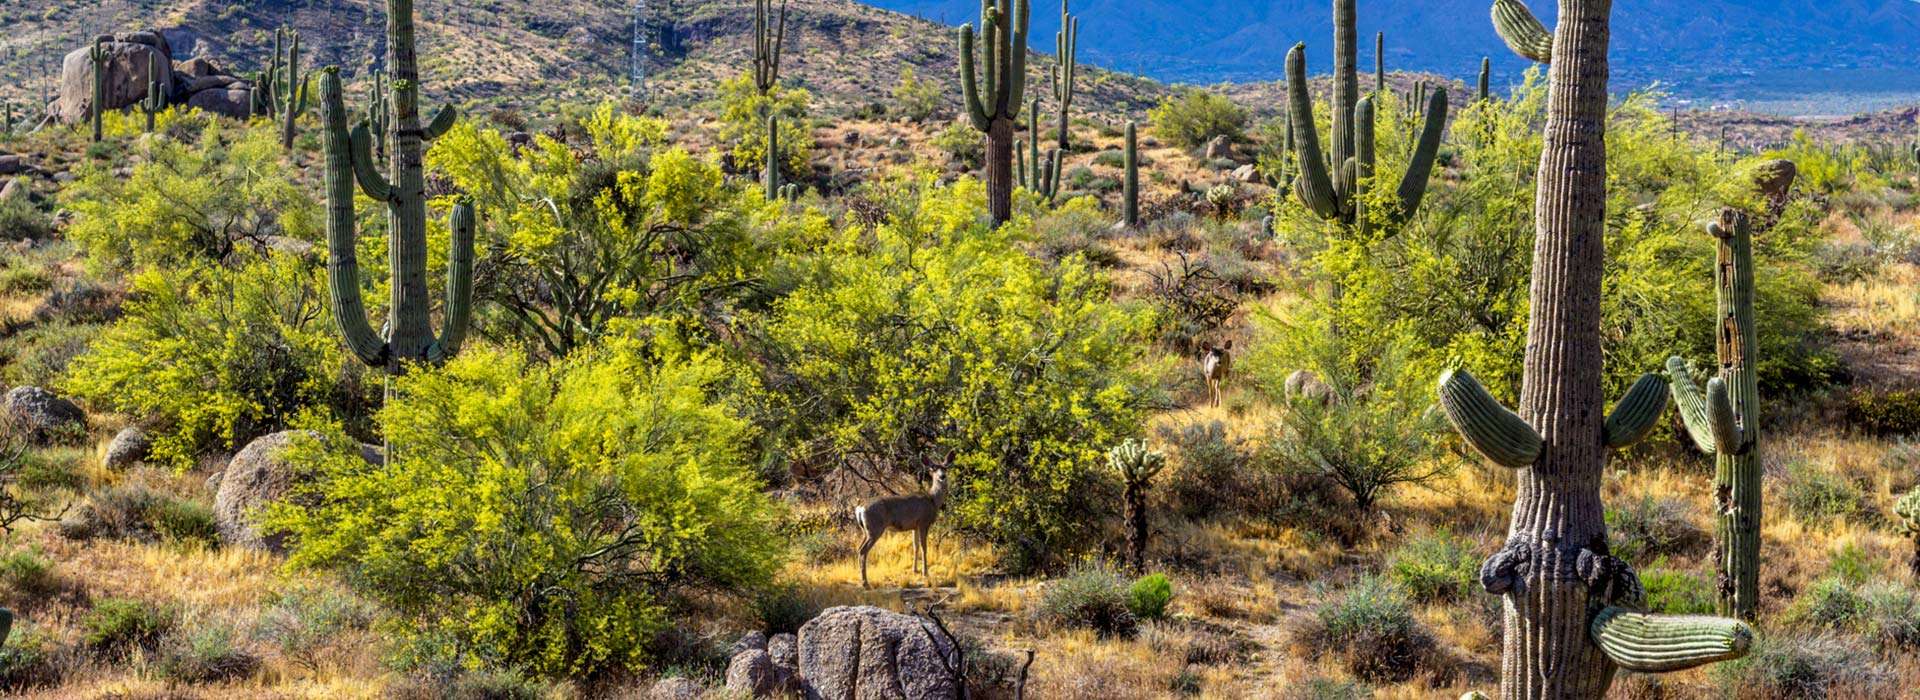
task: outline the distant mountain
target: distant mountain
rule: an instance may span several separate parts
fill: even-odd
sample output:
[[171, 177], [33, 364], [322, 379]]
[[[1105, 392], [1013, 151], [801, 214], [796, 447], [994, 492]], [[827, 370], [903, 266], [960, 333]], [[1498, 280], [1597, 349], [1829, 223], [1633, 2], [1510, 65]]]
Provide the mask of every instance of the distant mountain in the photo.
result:
[[[1658, 81], [1680, 93], [1715, 98], [1762, 92], [1789, 94], [1797, 91], [1920, 92], [1920, 2], [1910, 0], [1616, 0], [1613, 12], [1613, 55], [1617, 86], [1636, 87]], [[1323, 73], [1331, 64], [1331, 0], [1074, 0], [1074, 14], [1083, 18], [1082, 61], [1163, 79], [1199, 83], [1279, 78], [1285, 53], [1296, 41], [1308, 42], [1310, 70]], [[1385, 31], [1389, 70], [1419, 70], [1466, 78], [1477, 71], [1480, 57], [1492, 57], [1502, 74], [1515, 74], [1528, 65], [1502, 46], [1488, 19], [1490, 0], [1359, 0], [1362, 66], [1371, 66], [1373, 33]], [[870, 0], [873, 4], [954, 25], [978, 21], [978, 0]], [[1033, 48], [1051, 52], [1059, 6], [1040, 0], [1033, 7]], [[1528, 0], [1535, 12], [1551, 27], [1558, 3], [1550, 0]]]

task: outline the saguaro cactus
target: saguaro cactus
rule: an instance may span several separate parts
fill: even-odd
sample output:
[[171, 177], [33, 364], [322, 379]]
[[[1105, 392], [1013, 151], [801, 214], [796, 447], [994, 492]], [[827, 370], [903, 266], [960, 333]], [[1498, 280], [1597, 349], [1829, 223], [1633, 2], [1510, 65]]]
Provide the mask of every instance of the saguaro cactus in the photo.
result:
[[310, 77], [303, 74], [300, 65], [300, 36], [298, 32], [287, 28], [276, 30], [275, 53], [267, 81], [269, 88], [270, 112], [281, 120], [281, 139], [283, 148], [291, 150], [297, 130], [297, 120], [307, 110]]
[[89, 57], [92, 69], [92, 100], [90, 104], [91, 120], [91, 141], [97, 143], [103, 140], [103, 117], [106, 94], [106, 72], [111, 55], [102, 43], [96, 42], [89, 50]]
[[[1030, 17], [1028, 0], [983, 0], [981, 23], [985, 35], [983, 55], [976, 61], [974, 28], [970, 23], [959, 29], [960, 75], [967, 112], [973, 127], [987, 136], [986, 172], [990, 216], [995, 227], [1011, 218], [1012, 191], [1015, 180], [1013, 157], [1015, 146], [1014, 128], [1025, 92], [1028, 26]], [[978, 70], [977, 63], [985, 67], [985, 72]]]
[[778, 127], [778, 115], [768, 117], [766, 138], [767, 146], [763, 175], [763, 184], [765, 191], [765, 198], [770, 201], [779, 199], [781, 191], [780, 155]]
[[1029, 109], [1029, 156], [1017, 154], [1020, 185], [1050, 201], [1057, 197], [1064, 157], [1069, 145], [1069, 127], [1072, 98], [1077, 78], [1077, 44], [1079, 33], [1079, 19], [1071, 15], [1067, 0], [1061, 0], [1061, 30], [1056, 33], [1056, 63], [1049, 73], [1050, 90], [1056, 107], [1055, 146], [1042, 158], [1038, 125], [1039, 101], [1037, 95], [1032, 99]]
[[1127, 227], [1139, 226], [1139, 185], [1138, 168], [1137, 129], [1135, 121], [1127, 121], [1124, 132], [1124, 150], [1123, 221]]
[[1609, 453], [1645, 435], [1665, 406], [1667, 388], [1658, 375], [1643, 376], [1607, 415], [1603, 411], [1600, 332], [1606, 191], [1606, 123], [1610, 0], [1560, 0], [1561, 30], [1551, 68], [1550, 91], [1539, 171], [1530, 319], [1518, 413], [1506, 410], [1464, 371], [1442, 376], [1439, 400], [1448, 418], [1472, 445], [1494, 462], [1520, 470], [1507, 543], [1481, 567], [1480, 580], [1487, 591], [1503, 596], [1504, 620], [1501, 697], [1509, 699], [1601, 698], [1617, 670], [1671, 671], [1744, 655], [1752, 642], [1752, 629], [1735, 619], [1651, 616], [1641, 611], [1645, 594], [1631, 566], [1611, 554], [1599, 487]]
[[145, 118], [145, 133], [153, 133], [156, 126], [156, 116], [167, 107], [165, 87], [160, 81], [160, 58], [158, 52], [149, 52], [148, 78], [146, 94], [138, 104]]
[[1483, 102], [1490, 99], [1490, 81], [1491, 65], [1489, 57], [1483, 57], [1481, 66], [1477, 82], [1477, 100]]
[[1745, 213], [1729, 207], [1707, 229], [1719, 242], [1715, 273], [1719, 323], [1717, 336], [1718, 374], [1708, 382], [1704, 397], [1687, 372], [1686, 362], [1680, 357], [1669, 358], [1668, 368], [1683, 423], [1696, 446], [1716, 458], [1715, 493], [1719, 515], [1716, 559], [1719, 567], [1718, 590], [1721, 613], [1753, 620], [1758, 602], [1758, 570], [1762, 511], [1757, 388], [1756, 331], [1754, 324], [1754, 278], [1751, 223]]
[[1497, 33], [1512, 51], [1524, 58], [1541, 63], [1548, 63], [1552, 60], [1554, 36], [1534, 15], [1521, 0], [1495, 0], [1491, 9], [1491, 17]]
[[1136, 573], [1144, 571], [1145, 555], [1149, 531], [1146, 514], [1147, 494], [1152, 479], [1165, 468], [1165, 454], [1148, 449], [1144, 440], [1128, 439], [1108, 452], [1110, 467], [1121, 477], [1124, 487], [1124, 513], [1131, 566]]
[[752, 55], [752, 73], [755, 86], [760, 94], [767, 95], [777, 85], [787, 23], [787, 0], [781, 0], [777, 19], [772, 16], [772, 0], [755, 0], [754, 29], [755, 38]]
[[388, 94], [388, 86], [385, 74], [377, 69], [371, 69], [368, 89], [368, 121], [373, 138], [373, 153], [378, 158], [385, 159], [387, 148], [386, 137], [391, 124], [391, 105]]
[[[364, 363], [398, 376], [411, 364], [440, 361], [458, 352], [471, 319], [474, 211], [465, 201], [453, 207], [450, 218], [452, 237], [442, 331], [435, 335], [426, 277], [426, 199], [424, 193], [423, 142], [440, 136], [453, 126], [457, 113], [449, 106], [423, 127], [419, 117], [419, 87], [411, 0], [388, 0], [389, 66], [394, 70], [391, 93], [393, 154], [384, 178], [370, 153], [371, 137], [366, 123], [349, 130], [338, 68], [325, 69], [321, 76], [328, 208], [329, 279], [336, 321], [350, 350]], [[353, 193], [355, 182], [368, 197], [387, 205], [389, 226], [389, 265], [393, 275], [387, 338], [375, 333], [366, 316], [360, 294]]]
[[1288, 106], [1300, 173], [1294, 188], [1303, 203], [1321, 218], [1368, 232], [1376, 219], [1390, 223], [1403, 222], [1414, 214], [1424, 196], [1440, 144], [1447, 113], [1447, 92], [1436, 89], [1426, 104], [1425, 119], [1407, 169], [1399, 181], [1396, 206], [1383, 216], [1369, 215], [1362, 206], [1373, 177], [1373, 101], [1358, 97], [1355, 42], [1356, 0], [1334, 0], [1335, 60], [1331, 157], [1323, 156], [1312, 110], [1305, 57], [1305, 44], [1296, 44], [1287, 56]]

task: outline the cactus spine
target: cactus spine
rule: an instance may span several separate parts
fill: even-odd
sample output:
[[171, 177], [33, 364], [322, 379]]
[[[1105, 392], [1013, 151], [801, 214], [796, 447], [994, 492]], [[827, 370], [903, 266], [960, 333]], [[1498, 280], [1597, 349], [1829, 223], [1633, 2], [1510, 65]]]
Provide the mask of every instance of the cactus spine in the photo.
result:
[[1610, 0], [1560, 0], [1563, 33], [1550, 71], [1548, 106], [1537, 183], [1533, 279], [1519, 412], [1508, 412], [1460, 371], [1442, 377], [1441, 405], [1453, 425], [1477, 447], [1497, 446], [1488, 456], [1519, 471], [1507, 542], [1480, 569], [1480, 582], [1488, 592], [1504, 596], [1501, 697], [1512, 700], [1604, 697], [1618, 668], [1671, 671], [1741, 656], [1752, 643], [1752, 629], [1741, 621], [1645, 615], [1644, 590], [1630, 564], [1611, 555], [1600, 487], [1610, 452], [1644, 436], [1665, 405], [1666, 386], [1658, 377], [1642, 378], [1603, 419], [1601, 319], [1607, 162], [1605, 140]]
[[291, 150], [296, 133], [297, 119], [306, 112], [308, 101], [310, 77], [302, 73], [300, 65], [300, 36], [298, 32], [287, 28], [282, 28], [276, 31], [274, 59], [267, 79], [269, 87], [270, 113], [281, 119], [281, 140], [283, 148]]
[[91, 141], [97, 143], [103, 140], [103, 117], [106, 94], [106, 71], [111, 55], [102, 43], [96, 42], [89, 50], [89, 57], [92, 69], [92, 91], [90, 107], [91, 117]]
[[167, 105], [165, 89], [160, 80], [160, 58], [157, 51], [149, 53], [148, 79], [146, 94], [138, 104], [145, 117], [145, 133], [153, 133], [155, 129], [156, 115], [165, 109]]
[[1072, 97], [1077, 79], [1077, 44], [1079, 33], [1079, 19], [1071, 16], [1067, 0], [1061, 0], [1061, 31], [1056, 33], [1056, 64], [1050, 71], [1050, 90], [1057, 108], [1055, 138], [1056, 144], [1042, 159], [1038, 125], [1039, 100], [1036, 95], [1031, 101], [1028, 112], [1028, 129], [1029, 141], [1027, 154], [1016, 153], [1019, 184], [1050, 202], [1057, 196], [1063, 162], [1069, 143], [1069, 126]]
[[1137, 131], [1136, 122], [1129, 120], [1124, 129], [1124, 151], [1123, 222], [1127, 227], [1135, 227], [1139, 225], [1139, 192]]
[[[405, 373], [411, 364], [441, 361], [458, 352], [471, 320], [474, 214], [470, 203], [458, 203], [449, 215], [452, 237], [442, 329], [436, 336], [430, 319], [431, 301], [427, 288], [426, 211], [422, 142], [442, 136], [457, 119], [453, 108], [444, 108], [424, 127], [419, 118], [419, 91], [412, 0], [388, 0], [389, 66], [393, 69], [391, 134], [392, 156], [384, 178], [370, 152], [371, 137], [366, 123], [349, 130], [338, 68], [328, 68], [321, 73], [328, 210], [329, 279], [335, 317], [347, 345], [358, 359], [393, 376]], [[389, 224], [389, 265], [392, 273], [390, 313], [386, 338], [375, 332], [367, 319], [361, 297], [357, 260], [353, 189], [356, 182], [368, 197], [386, 205]]]
[[778, 83], [780, 66], [787, 22], [787, 0], [781, 0], [778, 18], [772, 17], [772, 0], [755, 0], [754, 29], [755, 38], [752, 55], [752, 69], [754, 84], [759, 93], [763, 95], [769, 94]]
[[981, 23], [985, 37], [982, 55], [977, 58], [974, 50], [975, 34], [972, 24], [963, 25], [959, 31], [960, 76], [967, 113], [974, 128], [987, 136], [986, 176], [991, 220], [996, 227], [1011, 219], [1015, 140], [1014, 129], [1025, 91], [1028, 25], [1030, 17], [1028, 0], [983, 0]]
[[1136, 574], [1144, 571], [1145, 554], [1149, 532], [1146, 515], [1147, 491], [1153, 478], [1163, 470], [1166, 462], [1164, 454], [1148, 449], [1143, 439], [1129, 439], [1108, 451], [1109, 464], [1121, 478], [1124, 485], [1124, 513], [1131, 565]]
[[769, 201], [779, 199], [781, 188], [779, 139], [778, 132], [778, 115], [768, 117], [766, 138], [767, 150], [764, 166], [763, 183], [765, 190], [765, 198]]
[[1553, 35], [1534, 15], [1521, 0], [1494, 0], [1491, 10], [1491, 17], [1497, 33], [1512, 51], [1524, 58], [1540, 63], [1551, 63], [1553, 50]]
[[1424, 122], [1408, 166], [1399, 183], [1396, 206], [1383, 215], [1370, 215], [1362, 211], [1373, 163], [1371, 158], [1361, 163], [1360, 154], [1373, 154], [1373, 108], [1370, 102], [1363, 106], [1358, 96], [1355, 40], [1356, 0], [1334, 0], [1335, 62], [1331, 156], [1324, 158], [1312, 111], [1312, 100], [1308, 90], [1304, 44], [1296, 44], [1288, 55], [1286, 65], [1291, 129], [1295, 134], [1296, 157], [1301, 171], [1294, 189], [1307, 208], [1326, 220], [1368, 232], [1377, 220], [1395, 225], [1408, 219], [1416, 212], [1424, 196], [1440, 144], [1447, 113], [1447, 92], [1436, 89], [1426, 104]]
[[1484, 102], [1490, 100], [1490, 78], [1491, 66], [1489, 57], [1483, 57], [1483, 58], [1477, 82], [1477, 100]]
[[1704, 397], [1687, 373], [1685, 360], [1676, 356], [1667, 361], [1682, 419], [1695, 445], [1716, 458], [1715, 493], [1719, 515], [1716, 559], [1719, 566], [1718, 590], [1721, 614], [1752, 620], [1758, 605], [1758, 568], [1762, 509], [1758, 439], [1758, 411], [1753, 300], [1752, 225], [1745, 213], [1728, 207], [1707, 228], [1719, 242], [1715, 275], [1720, 325], [1717, 335], [1718, 375], [1709, 380]]

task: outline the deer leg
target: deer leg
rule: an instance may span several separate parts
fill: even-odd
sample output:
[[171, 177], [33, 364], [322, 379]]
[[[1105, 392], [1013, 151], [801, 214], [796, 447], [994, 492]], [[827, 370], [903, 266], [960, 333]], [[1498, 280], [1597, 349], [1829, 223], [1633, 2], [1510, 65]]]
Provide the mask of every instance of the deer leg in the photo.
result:
[[1217, 379], [1209, 377], [1207, 381], [1212, 406], [1216, 408], [1220, 406], [1221, 400], [1221, 393], [1219, 383]]
[[915, 530], [915, 552], [917, 572], [923, 575], [930, 575], [926, 565], [927, 552], [926, 547], [926, 536], [927, 532], [924, 528]]
[[867, 571], [868, 556], [869, 552], [876, 542], [878, 538], [869, 532], [861, 545], [859, 554], [861, 582], [864, 589], [869, 587]]

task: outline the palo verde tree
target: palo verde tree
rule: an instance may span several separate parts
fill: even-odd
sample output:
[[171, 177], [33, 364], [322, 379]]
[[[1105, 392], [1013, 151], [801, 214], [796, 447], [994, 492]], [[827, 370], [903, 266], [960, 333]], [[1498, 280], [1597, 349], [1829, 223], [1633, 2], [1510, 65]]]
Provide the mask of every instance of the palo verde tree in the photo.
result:
[[974, 48], [975, 34], [972, 24], [962, 25], [959, 34], [961, 80], [967, 112], [973, 127], [987, 136], [986, 180], [990, 217], [996, 227], [1011, 219], [1013, 189], [1015, 182], [1013, 155], [1016, 147], [1014, 129], [1025, 90], [1027, 42], [1030, 13], [1028, 0], [983, 0], [981, 23], [985, 35], [982, 55], [977, 58]]
[[[419, 78], [415, 48], [412, 0], [388, 0], [388, 64], [393, 70], [390, 95], [392, 156], [384, 177], [370, 153], [371, 131], [364, 122], [349, 130], [338, 68], [325, 69], [321, 81], [325, 128], [328, 270], [336, 321], [348, 347], [361, 362], [392, 375], [404, 374], [410, 364], [442, 361], [457, 352], [468, 329], [471, 313], [474, 214], [470, 204], [455, 205], [450, 217], [452, 236], [442, 333], [435, 334], [430, 316], [431, 302], [427, 286], [427, 232], [423, 142], [444, 135], [455, 123], [456, 111], [446, 106], [423, 128], [419, 114]], [[355, 182], [368, 197], [387, 206], [389, 226], [390, 317], [384, 337], [371, 327], [361, 300], [353, 193]]]
[[[1289, 111], [1300, 173], [1293, 189], [1307, 208], [1319, 217], [1367, 232], [1375, 222], [1396, 223], [1411, 218], [1424, 197], [1446, 123], [1447, 99], [1445, 90], [1434, 90], [1428, 100], [1417, 144], [1398, 186], [1396, 202], [1388, 213], [1368, 213], [1367, 189], [1375, 179], [1375, 94], [1361, 98], [1357, 71], [1356, 0], [1334, 0], [1335, 62], [1330, 153], [1323, 155], [1309, 93], [1304, 43], [1295, 45], [1286, 59]], [[1384, 72], [1383, 65], [1376, 65], [1376, 73]]]
[[1673, 671], [1744, 655], [1752, 642], [1752, 629], [1740, 621], [1715, 617], [1650, 615], [1642, 611], [1646, 595], [1632, 567], [1611, 555], [1599, 486], [1609, 453], [1645, 437], [1666, 407], [1668, 388], [1658, 375], [1643, 376], [1608, 413], [1603, 412], [1601, 315], [1606, 189], [1606, 128], [1610, 0], [1561, 0], [1536, 198], [1536, 229], [1528, 331], [1519, 413], [1506, 410], [1464, 370], [1442, 375], [1439, 398], [1445, 413], [1471, 445], [1494, 462], [1520, 471], [1506, 545], [1483, 565], [1479, 579], [1488, 592], [1504, 596], [1504, 623], [1501, 696], [1511, 700], [1541, 698], [1601, 698], [1618, 668], [1647, 672]]
[[1057, 61], [1050, 74], [1050, 88], [1056, 109], [1055, 146], [1042, 158], [1039, 124], [1039, 96], [1032, 97], [1028, 112], [1028, 149], [1024, 152], [1016, 151], [1020, 186], [1039, 195], [1050, 203], [1058, 194], [1064, 157], [1068, 148], [1070, 108], [1077, 75], [1077, 45], [1080, 21], [1069, 13], [1067, 0], [1062, 0], [1061, 29], [1056, 35]]

